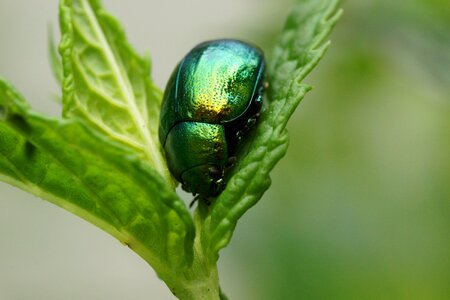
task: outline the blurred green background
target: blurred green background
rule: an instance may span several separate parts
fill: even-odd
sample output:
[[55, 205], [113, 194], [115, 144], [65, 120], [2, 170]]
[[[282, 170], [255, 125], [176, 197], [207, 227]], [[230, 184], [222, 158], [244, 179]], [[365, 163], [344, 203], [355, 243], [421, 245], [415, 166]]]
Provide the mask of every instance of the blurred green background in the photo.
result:
[[[333, 44], [325, 58], [305, 81], [316, 87], [303, 101], [289, 124], [291, 143], [288, 153], [272, 173], [273, 184], [261, 201], [240, 221], [230, 246], [221, 253], [220, 267], [222, 287], [232, 299], [450, 299], [450, 3], [446, 0], [421, 0], [399, 1], [375, 0], [357, 1], [344, 2], [345, 13], [331, 37]], [[130, 251], [98, 229], [60, 209], [4, 184], [0, 184], [0, 299], [174, 299], [145, 263]], [[256, 0], [134, 1], [104, 0], [104, 5], [123, 21], [129, 37], [141, 52], [148, 50], [153, 58], [153, 75], [162, 88], [176, 62], [194, 45], [204, 40], [222, 37], [242, 38], [270, 49], [292, 4], [289, 0]], [[0, 0], [0, 74], [15, 84], [37, 110], [58, 116], [60, 108], [53, 99], [59, 91], [51, 76], [47, 58], [47, 23], [57, 24], [57, 1]]]

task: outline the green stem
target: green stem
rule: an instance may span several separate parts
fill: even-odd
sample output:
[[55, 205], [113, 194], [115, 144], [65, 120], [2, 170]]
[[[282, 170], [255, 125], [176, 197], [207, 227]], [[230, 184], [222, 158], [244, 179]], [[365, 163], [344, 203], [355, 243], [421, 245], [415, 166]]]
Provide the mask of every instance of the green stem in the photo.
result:
[[171, 269], [167, 269], [166, 265], [156, 261], [151, 261], [142, 256], [154, 268], [161, 280], [163, 280], [174, 295], [181, 300], [217, 300], [224, 299], [220, 290], [219, 286], [218, 271], [215, 263], [210, 263], [199, 249], [198, 247], [199, 243], [196, 238], [193, 262], [189, 269], [183, 271], [179, 271]]
[[173, 294], [182, 300], [220, 300], [220, 294], [218, 274], [216, 263], [211, 263], [203, 253], [200, 243], [200, 236], [197, 234], [194, 244], [194, 259], [191, 267], [176, 278], [177, 282], [172, 286], [166, 281]]
[[220, 292], [218, 280], [218, 274], [216, 266], [210, 268], [208, 273], [202, 274], [195, 274], [191, 271], [195, 270], [195, 268], [191, 269], [189, 276], [191, 280], [178, 282], [178, 284], [183, 284], [178, 287], [169, 287], [175, 296], [176, 296], [181, 300], [220, 300]]
[[192, 266], [183, 274], [185, 279], [181, 282], [185, 282], [184, 286], [185, 288], [182, 293], [174, 293], [179, 299], [186, 300], [196, 299], [203, 300], [220, 300], [220, 293], [218, 273], [216, 263], [210, 260], [208, 256], [205, 255], [204, 250], [201, 244], [201, 235], [204, 218], [207, 208], [200, 200], [194, 219], [195, 220], [196, 236], [194, 242], [194, 258]]
[[195, 217], [196, 236], [194, 242], [194, 256], [192, 265], [187, 269], [183, 271], [167, 270], [164, 266], [159, 264], [154, 261], [151, 264], [161, 278], [176, 297], [182, 300], [217, 300], [226, 299], [219, 286], [218, 270], [215, 261], [211, 261], [207, 255], [205, 255], [204, 250], [201, 244], [201, 235], [204, 215], [204, 210], [207, 209], [202, 203], [199, 203], [199, 208], [196, 212]]

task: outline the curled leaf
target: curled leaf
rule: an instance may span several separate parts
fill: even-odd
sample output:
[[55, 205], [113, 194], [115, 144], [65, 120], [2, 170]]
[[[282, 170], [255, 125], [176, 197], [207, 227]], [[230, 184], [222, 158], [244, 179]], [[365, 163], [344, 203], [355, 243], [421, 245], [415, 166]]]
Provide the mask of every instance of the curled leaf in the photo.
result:
[[288, 18], [271, 60], [268, 67], [269, 88], [267, 97], [268, 103], [254, 133], [249, 137], [248, 142], [241, 150], [239, 157], [243, 157], [237, 164], [224, 192], [216, 199], [204, 221], [203, 232], [203, 245], [211, 256], [217, 259], [219, 250], [229, 243], [238, 220], [249, 208], [256, 204], [270, 185], [270, 178], [269, 174], [275, 165], [285, 154], [288, 146], [288, 135], [285, 127], [290, 117], [304, 96], [311, 88], [301, 82], [324, 55], [329, 45], [323, 42], [328, 35], [342, 13], [338, 8], [339, 1], [321, 1], [298, 1], [294, 11]]

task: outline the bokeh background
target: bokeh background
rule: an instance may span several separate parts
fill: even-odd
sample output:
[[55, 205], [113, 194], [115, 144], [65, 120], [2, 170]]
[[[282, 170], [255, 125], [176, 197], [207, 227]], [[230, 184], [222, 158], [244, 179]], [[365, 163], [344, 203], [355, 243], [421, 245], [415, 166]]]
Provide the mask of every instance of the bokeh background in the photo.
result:
[[[289, 124], [291, 143], [288, 153], [272, 173], [273, 184], [261, 201], [240, 221], [231, 245], [221, 253], [220, 270], [222, 287], [231, 299], [450, 299], [450, 3], [446, 0], [420, 0], [398, 1], [376, 0], [344, 2], [345, 13], [331, 37], [333, 44], [325, 58], [307, 79], [315, 88], [303, 101]], [[0, 300], [53, 299], [174, 299], [165, 286], [139, 257], [100, 230], [63, 210], [0, 182]], [[153, 75], [158, 85], [163, 87], [177, 61], [192, 47], [200, 41], [222, 37], [242, 38], [270, 49], [292, 4], [290, 0], [254, 0], [134, 1], [104, 0], [105, 6], [123, 22], [131, 41], [141, 52], [148, 51], [153, 59]], [[9, 79], [39, 111], [58, 116], [60, 108], [55, 100], [60, 90], [51, 75], [47, 55], [47, 26], [52, 24], [57, 37], [57, 1], [0, 0], [0, 75]]]

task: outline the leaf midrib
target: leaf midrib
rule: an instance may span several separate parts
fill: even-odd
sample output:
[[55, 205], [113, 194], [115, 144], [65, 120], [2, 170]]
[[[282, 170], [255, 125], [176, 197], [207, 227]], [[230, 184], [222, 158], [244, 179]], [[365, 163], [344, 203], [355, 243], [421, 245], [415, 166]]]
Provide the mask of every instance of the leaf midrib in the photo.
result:
[[122, 74], [120, 66], [117, 63], [113, 52], [101, 27], [91, 6], [87, 0], [81, 1], [89, 21], [101, 45], [100, 49], [102, 49], [105, 55], [106, 60], [112, 71], [122, 94], [127, 104], [127, 109], [130, 113], [131, 119], [135, 124], [136, 128], [143, 140], [144, 144], [143, 151], [150, 161], [151, 164], [154, 165], [161, 175], [165, 174], [165, 168], [161, 161], [159, 151], [156, 146], [151, 137], [148, 130], [144, 130], [147, 128], [147, 123], [139, 111], [136, 104], [136, 100], [129, 81], [127, 77]]

